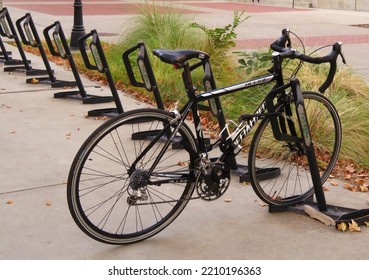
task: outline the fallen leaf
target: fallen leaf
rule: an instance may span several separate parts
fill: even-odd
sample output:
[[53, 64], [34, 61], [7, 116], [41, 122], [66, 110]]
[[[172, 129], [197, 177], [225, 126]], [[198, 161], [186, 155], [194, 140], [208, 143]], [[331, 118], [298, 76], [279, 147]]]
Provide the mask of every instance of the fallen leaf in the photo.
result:
[[7, 200], [6, 204], [10, 204], [9, 205], [14, 203], [14, 201], [10, 199], [8, 200]]
[[46, 201], [45, 204], [47, 206], [51, 206], [53, 204], [49, 201]]
[[337, 226], [337, 230], [339, 231], [343, 231], [344, 233], [347, 229], [347, 224], [344, 222], [339, 223]]
[[31, 83], [34, 84], [38, 84], [39, 82], [39, 80], [35, 78], [32, 78]]
[[331, 180], [330, 183], [332, 186], [338, 186], [339, 184], [337, 181]]
[[232, 199], [230, 198], [225, 198], [224, 201], [227, 202], [232, 202]]
[[189, 166], [189, 163], [187, 162], [179, 161], [177, 164], [181, 166]]
[[69, 139], [71, 138], [71, 132], [70, 132], [66, 134], [66, 138]]
[[346, 183], [344, 184], [344, 188], [349, 190], [355, 192], [359, 191], [359, 187], [357, 186]]
[[365, 226], [369, 227], [369, 222], [365, 221], [364, 224]]
[[349, 231], [354, 232], [360, 232], [361, 230], [357, 223], [352, 219], [351, 218], [351, 223], [349, 223]]

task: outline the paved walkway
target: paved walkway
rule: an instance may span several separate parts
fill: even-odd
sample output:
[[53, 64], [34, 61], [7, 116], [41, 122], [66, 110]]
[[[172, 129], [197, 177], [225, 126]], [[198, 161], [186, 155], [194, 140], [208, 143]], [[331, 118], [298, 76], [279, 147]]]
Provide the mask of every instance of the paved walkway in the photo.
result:
[[[365, 245], [369, 232], [366, 228], [359, 233], [342, 233], [300, 214], [290, 212], [271, 214], [260, 203], [250, 187], [246, 187], [234, 178], [225, 198], [229, 198], [233, 201], [226, 203], [223, 199], [210, 203], [199, 201], [191, 202], [180, 217], [162, 233], [144, 242], [124, 247], [113, 247], [93, 241], [82, 233], [73, 222], [67, 209], [65, 188], [69, 168], [76, 151], [91, 132], [104, 121], [84, 117], [88, 110], [104, 107], [104, 105], [84, 105], [77, 101], [52, 98], [57, 90], [48, 86], [25, 84], [25, 74], [0, 71], [0, 109], [1, 115], [0, 152], [2, 159], [0, 163], [0, 209], [2, 225], [0, 229], [0, 259], [209, 259], [369, 259], [369, 254]], [[182, 1], [179, 7], [185, 12], [194, 16], [197, 22], [215, 26], [224, 26], [233, 20], [233, 10], [245, 8], [251, 17], [238, 30], [238, 43], [240, 47], [254, 48], [265, 47], [280, 34], [281, 28], [288, 27], [305, 38], [307, 45], [316, 46], [339, 40], [344, 42], [348, 62], [365, 77], [369, 78], [369, 61], [367, 57], [369, 46], [369, 29], [352, 26], [369, 22], [369, 13], [327, 10], [278, 8], [239, 3], [204, 1]], [[84, 23], [86, 30], [96, 29], [104, 35], [105, 40], [114, 40], [134, 16], [133, 6], [127, 1], [84, 1]], [[41, 30], [57, 20], [61, 21], [66, 34], [70, 34], [73, 21], [71, 2], [62, 1], [54, 2], [42, 0], [35, 3], [31, 0], [13, 1], [3, 3], [9, 10], [14, 21], [30, 11], [37, 26]], [[344, 190], [341, 183], [339, 187], [326, 186], [331, 190], [325, 193], [329, 204], [355, 208], [367, 208], [368, 193], [354, 193]], [[110, 95], [109, 89], [82, 78], [89, 94]], [[120, 93], [125, 110], [143, 106], [125, 93]], [[69, 71], [52, 64], [57, 78], [69, 80], [73, 78]], [[34, 68], [42, 68], [43, 64], [39, 57], [27, 54]], [[16, 56], [18, 50], [7, 44], [8, 49]]]

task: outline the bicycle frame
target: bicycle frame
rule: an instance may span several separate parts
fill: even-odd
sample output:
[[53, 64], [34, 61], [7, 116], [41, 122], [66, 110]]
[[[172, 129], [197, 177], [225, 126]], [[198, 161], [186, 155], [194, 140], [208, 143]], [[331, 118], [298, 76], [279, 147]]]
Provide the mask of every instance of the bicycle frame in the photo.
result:
[[[281, 130], [278, 124], [277, 116], [281, 114], [274, 111], [276, 110], [273, 101], [278, 94], [285, 94], [285, 90], [289, 88], [293, 89], [290, 82], [285, 84], [283, 80], [282, 71], [280, 66], [281, 61], [277, 56], [273, 58], [275, 72], [270, 74], [221, 88], [206, 91], [196, 95], [192, 82], [191, 73], [191, 68], [188, 62], [184, 63], [182, 76], [187, 92], [188, 100], [182, 108], [175, 112], [175, 121], [178, 122], [170, 136], [167, 130], [170, 124], [167, 124], [161, 132], [157, 134], [153, 140], [136, 160], [132, 165], [131, 170], [134, 170], [134, 166], [145, 154], [152, 146], [155, 142], [162, 138], [166, 133], [169, 137], [164, 147], [150, 169], [149, 174], [153, 170], [159, 161], [161, 156], [169, 146], [175, 134], [185, 120], [191, 110], [193, 117], [199, 148], [199, 154], [205, 154], [211, 150], [207, 148], [204, 140], [203, 131], [201, 125], [198, 107], [198, 103], [246, 89], [270, 83], [274, 81], [276, 82], [271, 91], [268, 92], [263, 100], [252, 115], [250, 115], [250, 120], [241, 122], [238, 126], [238, 130], [230, 135], [226, 135], [224, 139], [228, 145], [228, 149], [229, 153], [223, 155], [221, 159], [225, 159], [233, 153], [234, 157], [241, 149], [240, 143], [249, 133], [254, 126], [262, 117], [266, 117], [270, 118], [273, 130], [274, 136], [277, 140], [281, 140], [295, 142], [304, 142], [301, 138], [285, 134], [286, 129], [282, 125]], [[293, 134], [296, 135], [294, 125], [291, 121], [289, 127]], [[265, 113], [266, 109], [270, 113]]]
[[[303, 98], [299, 82], [297, 78], [291, 78], [288, 83], [284, 83], [282, 74], [281, 61], [278, 55], [273, 56], [274, 68], [274, 73], [221, 88], [207, 91], [196, 95], [192, 82], [191, 75], [191, 69], [188, 62], [184, 63], [182, 76], [187, 92], [188, 100], [182, 108], [178, 111], [173, 112], [175, 118], [170, 123], [166, 123], [163, 130], [158, 133], [151, 142], [131, 166], [129, 173], [130, 175], [135, 169], [135, 165], [157, 141], [167, 134], [169, 137], [149, 170], [147, 174], [151, 174], [163, 155], [170, 145], [175, 135], [183, 123], [190, 112], [192, 112], [198, 143], [199, 152], [191, 151], [198, 158], [207, 158], [207, 153], [211, 151], [215, 145], [206, 146], [201, 125], [198, 107], [198, 103], [246, 89], [270, 83], [274, 81], [276, 82], [272, 89], [268, 92], [263, 100], [252, 115], [248, 115], [249, 120], [243, 121], [238, 125], [238, 129], [230, 135], [216, 142], [223, 140], [225, 145], [221, 148], [222, 153], [218, 160], [226, 163], [230, 158], [234, 158], [241, 150], [240, 144], [259, 120], [264, 117], [268, 117], [272, 127], [273, 134], [276, 140], [294, 143], [301, 149], [301, 144], [305, 144], [308, 161], [311, 172], [317, 200], [320, 206], [321, 210], [325, 210], [325, 198], [321, 184], [320, 177], [313, 144], [311, 138], [304, 105]], [[284, 114], [290, 116], [292, 112], [288, 102], [283, 102], [288, 98], [285, 90], [290, 88], [296, 108], [296, 113], [302, 137], [298, 137], [296, 132], [295, 125], [293, 121], [283, 117], [287, 123], [291, 134], [287, 134], [287, 127], [285, 123], [277, 119]], [[281, 112], [277, 110], [279, 105], [284, 105], [285, 111]], [[179, 182], [188, 178], [181, 177], [174, 180]], [[280, 104], [272, 102], [278, 97], [281, 101]], [[170, 126], [174, 126], [172, 132], [168, 135], [168, 130]], [[150, 182], [150, 184], [159, 184], [163, 182]]]
[[266, 117], [270, 118], [271, 123], [274, 136], [277, 140], [281, 140], [295, 142], [304, 142], [301, 138], [296, 137], [296, 131], [293, 122], [289, 121], [289, 127], [293, 135], [286, 135], [286, 130], [283, 125], [279, 126], [277, 118], [280, 114], [276, 112], [276, 108], [273, 101], [279, 93], [284, 96], [289, 87], [296, 97], [296, 87], [292, 87], [291, 82], [284, 83], [282, 74], [281, 61], [278, 56], [273, 56], [274, 68], [274, 73], [259, 77], [221, 88], [207, 91], [196, 95], [192, 82], [190, 71], [190, 67], [187, 62], [184, 64], [183, 79], [187, 91], [188, 101], [179, 112], [185, 119], [191, 108], [193, 114], [196, 131], [196, 136], [198, 140], [200, 153], [206, 153], [207, 151], [205, 143], [198, 110], [198, 103], [239, 91], [266, 84], [276, 81], [272, 89], [266, 95], [253, 114], [248, 115], [248, 121], [243, 121], [237, 125], [237, 130], [230, 135], [227, 134], [224, 140], [227, 142], [229, 150], [230, 148], [235, 156], [241, 149], [240, 145], [242, 141], [249, 133], [254, 126], [261, 118]]

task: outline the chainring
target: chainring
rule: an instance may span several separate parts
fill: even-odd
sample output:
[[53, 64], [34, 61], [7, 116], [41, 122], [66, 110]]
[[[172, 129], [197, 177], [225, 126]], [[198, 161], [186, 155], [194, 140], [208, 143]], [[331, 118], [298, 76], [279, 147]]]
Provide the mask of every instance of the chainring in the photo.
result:
[[229, 187], [230, 183], [230, 169], [222, 163], [214, 162], [210, 162], [210, 172], [202, 172], [199, 176], [197, 183], [196, 190], [200, 198], [206, 201], [212, 201], [217, 199], [223, 195]]

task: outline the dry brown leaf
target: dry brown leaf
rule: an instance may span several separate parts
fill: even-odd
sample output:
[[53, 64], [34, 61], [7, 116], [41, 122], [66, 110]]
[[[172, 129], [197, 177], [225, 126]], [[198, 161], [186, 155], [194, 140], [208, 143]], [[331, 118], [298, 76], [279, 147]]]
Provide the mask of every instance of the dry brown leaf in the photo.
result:
[[337, 226], [337, 230], [339, 231], [343, 231], [344, 233], [347, 229], [347, 224], [344, 222], [339, 223]]
[[31, 83], [34, 84], [38, 84], [39, 82], [39, 80], [35, 78], [32, 78]]
[[351, 164], [345, 167], [346, 172], [350, 173], [354, 173], [355, 171], [355, 169], [353, 165]]
[[358, 186], [353, 185], [346, 183], [344, 184], [344, 188], [354, 192], [360, 191]]
[[354, 232], [360, 232], [361, 230], [358, 224], [352, 219], [351, 218], [351, 223], [349, 223], [349, 231]]
[[6, 201], [6, 204], [10, 204], [9, 205], [14, 203], [14, 201], [10, 199]]
[[369, 227], [369, 222], [367, 221], [365, 221], [364, 224], [365, 226]]
[[71, 132], [70, 132], [66, 134], [66, 138], [69, 139], [71, 138]]
[[189, 163], [187, 162], [179, 161], [177, 164], [181, 166], [189, 166]]
[[47, 206], [51, 206], [53, 204], [49, 201], [46, 201], [45, 204]]
[[330, 183], [332, 186], [338, 186], [339, 184], [337, 181], [331, 180]]

